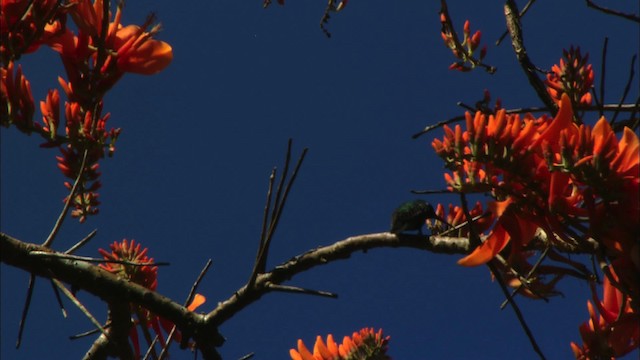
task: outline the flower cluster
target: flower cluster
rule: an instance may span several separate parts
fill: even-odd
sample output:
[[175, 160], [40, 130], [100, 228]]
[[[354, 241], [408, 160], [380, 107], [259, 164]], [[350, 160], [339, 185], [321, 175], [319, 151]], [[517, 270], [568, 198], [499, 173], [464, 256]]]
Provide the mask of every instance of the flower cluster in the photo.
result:
[[571, 47], [568, 51], [564, 50], [563, 55], [558, 64], [553, 66], [552, 69], [548, 74], [545, 82], [548, 87], [547, 90], [549, 94], [556, 103], [560, 101], [562, 94], [566, 93], [570, 99], [574, 108], [579, 105], [590, 105], [592, 101], [592, 97], [590, 92], [594, 79], [594, 72], [591, 64], [588, 63], [588, 54], [582, 56], [580, 49]]
[[[469, 236], [470, 231], [470, 227], [466, 220], [466, 216], [462, 208], [462, 207], [449, 204], [448, 209], [445, 216], [445, 210], [443, 204], [438, 204], [436, 207], [435, 212], [437, 219], [427, 219], [427, 225], [432, 232], [437, 234], [446, 231], [448, 236], [466, 237]], [[474, 231], [481, 233], [487, 230], [492, 224], [493, 220], [493, 216], [490, 212], [487, 216], [482, 216], [484, 212], [481, 204], [478, 200], [473, 208], [468, 211], [472, 218], [478, 218], [474, 223], [473, 221]], [[451, 226], [457, 229], [455, 233], [450, 231]], [[443, 219], [446, 223], [444, 223], [438, 219]]]
[[104, 269], [120, 277], [145, 287], [151, 290], [155, 290], [157, 286], [157, 279], [158, 267], [153, 265], [153, 259], [147, 256], [148, 248], [142, 248], [140, 243], [136, 243], [135, 240], [128, 241], [126, 238], [121, 242], [113, 242], [110, 246], [111, 251], [100, 249], [98, 250], [105, 260], [110, 261], [100, 265]]
[[34, 1], [12, 0], [4, 0], [1, 5], [0, 32], [0, 58], [3, 65], [15, 60], [19, 59], [22, 54], [30, 53], [35, 51], [50, 38], [56, 35], [59, 28], [61, 17], [64, 17], [64, 12], [60, 10], [60, 6], [59, 1], [51, 0]]
[[344, 336], [342, 344], [337, 344], [334, 340], [332, 334], [328, 334], [326, 344], [321, 336], [317, 336], [312, 353], [307, 349], [302, 340], [298, 340], [297, 349], [290, 349], [290, 355], [293, 360], [386, 360], [391, 359], [386, 353], [390, 336], [383, 337], [382, 329], [375, 333], [373, 328], [363, 328], [358, 332], [354, 332], [351, 337]]
[[[122, 239], [122, 242], [115, 242], [110, 245], [110, 251], [102, 249], [98, 250], [106, 261], [100, 267], [122, 278], [152, 290], [156, 290], [158, 268], [153, 263], [153, 259], [147, 256], [148, 250], [133, 240]], [[164, 346], [166, 342], [164, 334], [169, 334], [175, 325], [169, 320], [162, 318], [139, 306], [132, 304], [131, 311], [137, 316], [134, 324], [139, 326], [148, 346], [151, 346], [151, 337], [149, 332], [151, 328], [158, 337], [160, 345]], [[140, 358], [140, 349], [139, 336], [136, 326], [131, 328], [129, 335], [137, 358]], [[197, 294], [186, 309], [193, 311], [205, 302], [205, 296]], [[177, 331], [174, 338], [177, 342], [181, 342], [181, 334]]]
[[463, 40], [460, 42], [456, 33], [453, 29], [451, 20], [447, 12], [443, 10], [440, 14], [440, 20], [442, 25], [441, 36], [445, 44], [452, 52], [455, 57], [460, 60], [451, 64], [450, 69], [466, 72], [471, 70], [480, 64], [485, 57], [487, 52], [486, 46], [483, 46], [477, 60], [474, 56], [480, 44], [481, 38], [481, 31], [477, 31], [471, 36], [470, 24], [469, 20], [466, 20], [463, 27]]
[[[619, 292], [628, 306], [621, 315], [637, 314], [640, 309], [640, 198], [640, 144], [637, 134], [625, 127], [619, 139], [603, 116], [594, 126], [585, 125], [575, 117], [569, 92], [560, 95], [558, 112], [556, 117], [509, 114], [502, 108], [492, 116], [479, 111], [474, 115], [466, 113], [466, 131], [459, 125], [452, 129], [446, 126], [444, 138], [433, 140], [432, 146], [451, 172], [444, 175], [450, 191], [469, 193], [489, 193], [493, 199], [489, 204], [492, 226], [488, 229], [485, 222], [474, 227], [475, 234], [480, 235], [489, 230], [480, 245], [457, 263], [466, 266], [474, 266], [493, 261], [507, 282], [521, 293], [533, 298], [544, 298], [558, 293], [553, 286], [565, 275], [588, 279], [593, 276], [583, 265], [560, 255], [553, 248], [590, 250], [595, 246], [602, 251], [607, 268], [619, 275], [608, 286]], [[550, 265], [531, 265], [528, 260], [534, 253], [527, 248], [540, 230], [547, 235], [548, 257], [570, 267]], [[448, 221], [460, 222], [460, 211], [450, 207]], [[628, 337], [640, 331], [640, 324], [625, 332]], [[598, 326], [594, 319], [591, 329], [597, 333]], [[444, 216], [442, 207], [438, 206], [439, 215]]]
[[[152, 38], [159, 32], [159, 25], [152, 26], [154, 19], [151, 15], [142, 26], [121, 24], [122, 2], [117, 8], [114, 15], [109, 7], [110, 2], [101, 0], [78, 0], [66, 5], [50, 0], [33, 2], [25, 0], [2, 1], [1, 43], [0, 47], [1, 65], [1, 83], [0, 112], [3, 127], [14, 125], [22, 132], [39, 134], [47, 141], [41, 146], [60, 149], [61, 155], [57, 157], [59, 170], [70, 180], [64, 184], [70, 190], [77, 181], [75, 193], [71, 194], [71, 199], [64, 198], [72, 204], [72, 215], [83, 222], [87, 216], [97, 214], [99, 204], [97, 191], [101, 186], [98, 169], [100, 160], [106, 155], [111, 156], [115, 150], [115, 143], [122, 130], [107, 127], [109, 113], [103, 113], [103, 97], [125, 73], [154, 74], [164, 69], [172, 61], [172, 48], [166, 43]], [[42, 115], [42, 124], [33, 122], [34, 103], [29, 84], [20, 67], [14, 64], [20, 56], [37, 50], [42, 45], [47, 45], [59, 53], [66, 72], [66, 80], [59, 76], [59, 83], [67, 99], [61, 109], [59, 90], [51, 90], [40, 104]], [[72, 19], [77, 29], [71, 30], [67, 21], [68, 17]]]
[[[587, 305], [590, 316], [589, 321], [580, 325], [580, 333], [583, 340], [583, 346], [570, 343], [576, 359], [590, 359], [605, 356], [609, 358], [621, 356], [630, 352], [640, 346], [640, 313], [634, 310], [626, 297], [619, 289], [612, 285], [612, 281], [619, 281], [617, 275], [613, 271], [610, 278], [605, 276], [603, 287], [603, 300], [599, 301], [592, 286], [594, 301], [596, 307], [588, 300]], [[599, 315], [595, 314], [597, 308]]]
[[34, 102], [29, 81], [25, 77], [20, 66], [15, 69], [15, 63], [11, 62], [0, 68], [0, 125], [7, 127], [13, 124], [21, 131], [27, 133], [31, 133], [33, 126]]

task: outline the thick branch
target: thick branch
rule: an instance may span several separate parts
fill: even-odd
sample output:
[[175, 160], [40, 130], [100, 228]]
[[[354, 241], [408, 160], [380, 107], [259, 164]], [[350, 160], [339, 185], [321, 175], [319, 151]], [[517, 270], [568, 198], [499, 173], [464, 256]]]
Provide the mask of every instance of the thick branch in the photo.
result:
[[204, 320], [204, 316], [190, 311], [183, 306], [155, 292], [136, 284], [120, 278], [97, 266], [82, 261], [53, 257], [34, 256], [29, 253], [34, 251], [45, 252], [52, 252], [52, 250], [39, 245], [22, 242], [3, 233], [0, 233], [0, 261], [7, 264], [23, 269], [35, 275], [47, 278], [55, 278], [99, 297], [108, 303], [116, 303], [125, 299], [133, 303], [138, 304], [158, 315], [176, 324], [186, 338], [194, 338], [203, 354], [208, 353], [210, 358], [216, 358], [215, 347], [221, 346], [224, 341], [216, 329], [209, 326]]
[[512, 45], [517, 58], [531, 85], [547, 108], [551, 109], [551, 112], [554, 116], [557, 111], [557, 107], [547, 92], [546, 87], [541, 79], [537, 75], [536, 68], [529, 58], [524, 45], [522, 31], [519, 19], [517, 6], [513, 0], [508, 0], [505, 5], [504, 10], [508, 29], [512, 40]]
[[[394, 234], [385, 232], [354, 236], [327, 246], [308, 251], [285, 262], [266, 273], [258, 275], [253, 286], [244, 286], [228, 299], [220, 303], [217, 308], [208, 314], [202, 315], [188, 311], [185, 307], [157, 293], [131, 282], [121, 279], [101, 268], [85, 262], [66, 258], [37, 256], [29, 254], [34, 251], [49, 252], [54, 251], [35, 244], [25, 243], [0, 232], [0, 261], [25, 270], [36, 275], [48, 278], [54, 277], [97, 296], [109, 303], [125, 300], [140, 305], [158, 315], [175, 323], [185, 338], [194, 338], [205, 359], [220, 358], [214, 348], [221, 346], [224, 340], [216, 328], [241, 310], [274, 289], [273, 285], [281, 284], [296, 275], [317, 266], [349, 258], [351, 254], [376, 248], [392, 248], [403, 247], [447, 254], [468, 254], [472, 250], [467, 238], [457, 237], [412, 235], [408, 234]], [[539, 231], [529, 245], [530, 250], [544, 250], [549, 243], [553, 243], [558, 251], [574, 253], [595, 253], [597, 246], [594, 240], [579, 241], [581, 248], [562, 242], [549, 241], [543, 231]]]

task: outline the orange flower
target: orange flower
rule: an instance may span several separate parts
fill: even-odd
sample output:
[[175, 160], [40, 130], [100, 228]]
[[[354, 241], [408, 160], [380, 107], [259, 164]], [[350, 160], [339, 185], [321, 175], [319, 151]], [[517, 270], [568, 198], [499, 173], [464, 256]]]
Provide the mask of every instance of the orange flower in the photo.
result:
[[445, 44], [452, 52], [454, 56], [460, 60], [450, 65], [449, 69], [456, 70], [464, 72], [469, 71], [479, 65], [486, 55], [486, 46], [480, 50], [479, 60], [473, 57], [474, 53], [477, 49], [480, 43], [482, 33], [478, 30], [471, 36], [470, 24], [469, 20], [466, 20], [463, 27], [463, 42], [459, 41], [458, 36], [455, 32], [446, 7], [443, 7], [440, 12], [440, 20], [442, 27], [441, 32], [441, 36]]
[[[455, 227], [467, 221], [462, 207], [449, 204], [447, 215], [445, 216], [444, 206], [441, 204], [436, 205], [435, 213], [439, 219], [444, 219], [447, 223], [447, 225], [438, 220], [427, 219], [427, 224], [434, 234], [436, 234], [450, 229], [450, 225]], [[474, 222], [474, 230], [478, 233], [484, 233], [492, 224], [494, 219], [494, 215], [490, 213]], [[475, 205], [469, 212], [472, 218], [484, 214], [482, 204], [478, 201]], [[454, 236], [463, 237], [469, 235], [469, 226], [467, 225], [462, 227], [452, 234], [447, 231], [447, 236]]]
[[34, 102], [31, 90], [30, 83], [23, 74], [21, 66], [18, 66], [14, 73], [14, 62], [10, 61], [6, 67], [0, 67], [0, 125], [7, 126], [14, 124], [21, 132], [30, 133], [34, 130], [33, 125]]
[[129, 263], [121, 263], [108, 262], [99, 266], [120, 277], [153, 290], [157, 288], [157, 274], [158, 270], [157, 266], [149, 265], [135, 265], [130, 263], [144, 264], [152, 264], [154, 259], [147, 256], [148, 248], [142, 249], [140, 244], [132, 240], [123, 239], [121, 243], [115, 242], [110, 245], [111, 252], [101, 249], [98, 250], [105, 260], [125, 261]]
[[548, 87], [547, 91], [556, 102], [560, 102], [562, 94], [567, 94], [574, 106], [581, 105], [590, 105], [592, 101], [590, 90], [593, 84], [594, 78], [594, 73], [591, 64], [588, 64], [588, 53], [583, 57], [580, 52], [580, 48], [575, 48], [571, 47], [569, 51], [563, 50], [563, 58], [561, 58], [559, 64], [552, 67], [552, 71], [548, 74], [545, 82]]
[[[603, 285], [603, 300], [599, 301], [592, 286], [596, 308], [588, 300], [587, 305], [590, 316], [589, 321], [580, 325], [580, 331], [583, 342], [582, 346], [570, 343], [576, 359], [612, 358], [622, 356], [640, 347], [640, 315], [632, 309], [630, 298], [625, 299], [625, 295], [612, 285], [609, 277], [605, 277]], [[611, 275], [614, 281], [619, 281], [613, 269]], [[599, 315], [595, 314], [597, 308]]]
[[64, 11], [58, 1], [52, 0], [29, 1], [19, 0], [2, 0], [0, 4], [0, 56], [3, 62], [17, 60], [23, 54], [34, 52], [41, 45], [57, 34], [62, 27], [61, 22], [64, 17]]
[[119, 27], [115, 35], [114, 44], [114, 49], [117, 49], [117, 62], [118, 69], [124, 72], [129, 72], [147, 75], [158, 73], [168, 66], [173, 57], [172, 49], [170, 45], [162, 41], [152, 39], [151, 36], [158, 32], [159, 27], [152, 28], [150, 32], [146, 32], [143, 28], [135, 25], [131, 25], [124, 27]]
[[[120, 23], [122, 15], [120, 5], [116, 10], [113, 20], [109, 23], [103, 44], [101, 35], [102, 23], [110, 20], [102, 18], [103, 0], [96, 0], [92, 4], [90, 0], [80, 0], [70, 10], [70, 14], [78, 26], [77, 36], [68, 29], [61, 35], [52, 39], [49, 43], [51, 47], [61, 55], [74, 95], [82, 99], [89, 94], [103, 93], [110, 89], [121, 76], [126, 72], [149, 75], [157, 73], [167, 67], [172, 60], [173, 55], [171, 46], [165, 42], [153, 39], [160, 29], [158, 25], [152, 27], [147, 31], [154, 19], [153, 15], [141, 26], [132, 25], [124, 26]], [[94, 68], [99, 68], [101, 76], [96, 78]]]
[[60, 110], [59, 106], [60, 100], [59, 92], [55, 89], [53, 90], [49, 90], [45, 101], [40, 101], [40, 108], [42, 113], [44, 126], [42, 128], [43, 132], [49, 135], [48, 137], [51, 141], [55, 140], [57, 133], [59, 123], [60, 119]]
[[484, 264], [490, 261], [497, 254], [504, 249], [511, 239], [510, 235], [506, 230], [503, 224], [506, 218], [501, 217], [493, 228], [491, 233], [486, 240], [471, 253], [458, 261], [458, 264], [464, 266], [475, 266]]
[[535, 141], [533, 141], [529, 147], [529, 150], [534, 150], [541, 145], [544, 141], [552, 147], [552, 149], [556, 149], [557, 144], [561, 136], [561, 132], [564, 130], [570, 131], [572, 135], [576, 135], [578, 128], [573, 123], [573, 115], [574, 115], [570, 99], [566, 94], [562, 94], [559, 104], [558, 112], [553, 120], [541, 126], [539, 130], [540, 134]]
[[345, 336], [342, 343], [338, 345], [334, 340], [332, 334], [328, 335], [326, 345], [321, 336], [317, 336], [312, 354], [306, 347], [303, 341], [299, 339], [297, 343], [297, 349], [290, 349], [290, 355], [293, 360], [378, 360], [392, 359], [386, 353], [389, 340], [389, 336], [383, 337], [381, 328], [376, 334], [373, 328], [363, 328], [358, 332], [354, 332], [351, 337]]
[[[104, 269], [118, 276], [154, 291], [157, 287], [157, 277], [158, 267], [151, 265], [154, 259], [147, 256], [148, 248], [142, 248], [140, 243], [137, 243], [133, 240], [129, 241], [125, 239], [121, 242], [115, 242], [110, 245], [111, 252], [101, 249], [98, 250], [105, 260], [121, 262], [107, 262], [99, 266]], [[164, 334], [169, 334], [174, 327], [174, 323], [166, 319], [162, 318], [139, 306], [131, 306], [131, 310], [135, 315], [136, 319], [133, 324], [143, 327], [142, 331], [147, 332], [149, 327], [158, 335], [159, 341], [162, 347], [166, 342]], [[136, 327], [132, 326], [129, 333], [129, 336], [134, 349], [135, 357], [140, 359], [140, 346], [138, 332]], [[207, 300], [202, 294], [195, 294], [194, 298], [186, 308], [190, 311], [194, 311]], [[177, 331], [174, 335], [173, 339], [177, 342], [181, 342], [182, 338], [181, 332]]]

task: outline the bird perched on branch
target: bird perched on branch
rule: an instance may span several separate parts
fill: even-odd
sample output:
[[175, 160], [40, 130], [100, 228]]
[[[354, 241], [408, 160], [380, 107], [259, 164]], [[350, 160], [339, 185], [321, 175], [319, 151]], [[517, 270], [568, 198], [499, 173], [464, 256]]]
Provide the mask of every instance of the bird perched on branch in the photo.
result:
[[391, 228], [390, 232], [396, 234], [406, 231], [418, 230], [421, 235], [422, 233], [422, 228], [425, 224], [427, 219], [438, 219], [438, 217], [435, 213], [434, 208], [427, 202], [423, 200], [416, 200], [402, 203], [392, 214]]

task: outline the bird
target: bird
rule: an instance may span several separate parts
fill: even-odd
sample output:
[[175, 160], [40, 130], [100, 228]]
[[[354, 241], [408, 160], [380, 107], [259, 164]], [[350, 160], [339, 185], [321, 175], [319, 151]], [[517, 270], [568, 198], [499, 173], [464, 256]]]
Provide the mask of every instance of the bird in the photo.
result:
[[409, 201], [402, 204], [393, 212], [392, 216], [390, 232], [396, 234], [406, 231], [412, 231], [416, 230], [422, 235], [422, 228], [427, 219], [431, 219], [438, 218], [432, 206], [427, 202], [423, 200], [412, 200], [414, 201]]

